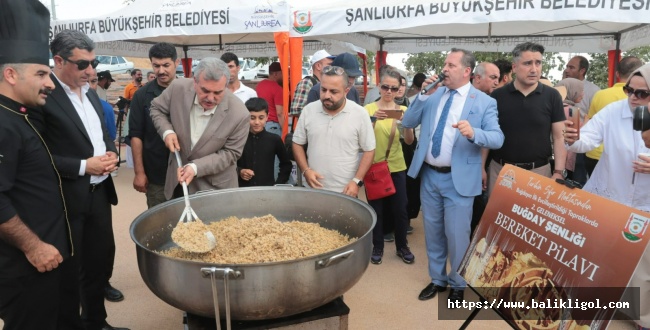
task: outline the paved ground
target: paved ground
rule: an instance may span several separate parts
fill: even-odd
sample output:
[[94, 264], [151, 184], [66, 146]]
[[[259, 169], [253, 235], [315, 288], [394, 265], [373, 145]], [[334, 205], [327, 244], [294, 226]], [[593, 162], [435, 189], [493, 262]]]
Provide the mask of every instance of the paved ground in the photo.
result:
[[[464, 321], [439, 321], [438, 299], [422, 302], [417, 299], [419, 292], [429, 282], [423, 235], [422, 222], [420, 218], [411, 223], [415, 229], [413, 234], [408, 236], [409, 243], [416, 257], [415, 263], [410, 265], [405, 264], [393, 254], [394, 243], [386, 243], [384, 262], [380, 265], [370, 265], [359, 282], [343, 296], [345, 301], [350, 308], [349, 321], [349, 329], [458, 329]], [[106, 302], [109, 323], [115, 326], [124, 326], [136, 330], [182, 330], [182, 312], [159, 299], [145, 285], [139, 273], [135, 253], [135, 246], [129, 236], [129, 227], [134, 218], [146, 209], [145, 197], [132, 188], [133, 170], [123, 166], [115, 180], [119, 197], [119, 205], [113, 208], [114, 229], [117, 247], [117, 256], [112, 284], [124, 292], [126, 300], [116, 303]], [[475, 321], [470, 324], [469, 329], [508, 329], [507, 323], [501, 321]], [[633, 322], [625, 321], [615, 321], [609, 329], [634, 330]], [[491, 311], [482, 311], [481, 315], [491, 314]], [[442, 312], [448, 315], [449, 311], [443, 308]]]

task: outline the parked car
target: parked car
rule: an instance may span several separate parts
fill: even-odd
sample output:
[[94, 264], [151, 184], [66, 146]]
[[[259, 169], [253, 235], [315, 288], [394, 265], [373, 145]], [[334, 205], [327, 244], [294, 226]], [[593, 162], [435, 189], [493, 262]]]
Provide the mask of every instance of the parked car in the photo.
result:
[[[177, 78], [181, 78], [184, 77], [183, 65], [181, 64], [179, 64], [176, 69], [176, 76]], [[197, 60], [192, 62], [192, 73], [196, 67], [200, 62], [200, 60]]]
[[[363, 85], [363, 78], [365, 77], [361, 76], [359, 76], [355, 78], [355, 85]], [[370, 79], [371, 81], [370, 76], [367, 81], [366, 85], [370, 85]]]
[[269, 64], [265, 64], [265, 65], [260, 66], [257, 71], [257, 77], [260, 78], [268, 78], [269, 76]]
[[[267, 64], [260, 67], [257, 72], [257, 77], [260, 78], [268, 78], [268, 69], [269, 65]], [[302, 67], [302, 78], [306, 78], [305, 77], [310, 75], [309, 69]]]
[[95, 57], [99, 60], [99, 64], [96, 68], [97, 72], [108, 70], [113, 74], [120, 73], [125, 73], [130, 74], [134, 68], [134, 64], [121, 56], [99, 55]]
[[255, 79], [258, 74], [258, 70], [256, 68], [256, 63], [255, 61], [251, 59], [247, 59], [239, 58], [240, 71], [239, 72], [239, 80], [251, 80]]

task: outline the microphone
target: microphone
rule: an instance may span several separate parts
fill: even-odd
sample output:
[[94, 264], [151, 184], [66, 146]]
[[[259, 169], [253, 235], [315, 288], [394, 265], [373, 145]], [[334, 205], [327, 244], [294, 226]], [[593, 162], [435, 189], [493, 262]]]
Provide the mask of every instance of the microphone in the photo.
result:
[[421, 92], [422, 95], [426, 94], [428, 92], [433, 88], [442, 82], [446, 77], [446, 75], [445, 74], [441, 72], [438, 77], [438, 79], [431, 84], [425, 87]]

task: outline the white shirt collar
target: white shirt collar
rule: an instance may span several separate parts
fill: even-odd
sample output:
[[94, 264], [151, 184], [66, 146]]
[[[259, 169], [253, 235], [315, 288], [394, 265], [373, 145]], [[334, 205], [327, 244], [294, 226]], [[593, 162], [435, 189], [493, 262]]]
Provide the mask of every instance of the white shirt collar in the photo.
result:
[[[71, 93], [72, 91], [72, 89], [65, 83], [59, 78], [57, 76], [53, 71], [52, 73], [54, 76], [58, 81], [66, 92], [67, 93]], [[85, 94], [87, 93], [90, 87], [89, 83], [86, 82], [81, 88], [82, 93]]]

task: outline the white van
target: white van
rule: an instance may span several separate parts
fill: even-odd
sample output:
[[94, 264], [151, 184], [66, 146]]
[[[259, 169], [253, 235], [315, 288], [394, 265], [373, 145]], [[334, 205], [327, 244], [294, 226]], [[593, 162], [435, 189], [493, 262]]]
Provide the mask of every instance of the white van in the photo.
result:
[[251, 80], [255, 79], [257, 75], [256, 63], [257, 62], [251, 59], [247, 59], [239, 58], [239, 62], [240, 66], [239, 76], [240, 80]]

